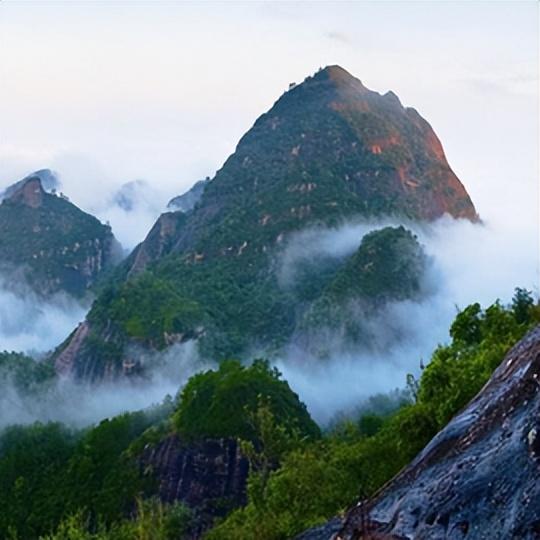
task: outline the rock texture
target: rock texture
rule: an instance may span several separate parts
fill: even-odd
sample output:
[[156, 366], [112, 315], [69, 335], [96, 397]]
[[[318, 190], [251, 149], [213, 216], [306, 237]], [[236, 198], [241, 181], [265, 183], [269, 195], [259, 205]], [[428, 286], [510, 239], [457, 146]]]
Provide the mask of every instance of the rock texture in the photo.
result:
[[9, 197], [21, 188], [29, 178], [37, 178], [40, 180], [43, 190], [47, 192], [55, 191], [60, 188], [60, 183], [55, 173], [49, 169], [41, 169], [43, 170], [38, 170], [12, 185], [7, 187], [4, 191], [0, 193], [0, 201]]
[[171, 435], [155, 445], [146, 447], [140, 459], [141, 469], [145, 475], [149, 475], [157, 481], [159, 497], [165, 502], [181, 501], [194, 510], [197, 522], [190, 534], [195, 538], [199, 538], [204, 531], [210, 527], [215, 518], [226, 515], [231, 509], [246, 503], [246, 485], [249, 468], [248, 460], [241, 454], [237, 441], [232, 439], [209, 439], [196, 443], [185, 444], [175, 435]]
[[[470, 404], [447, 425], [426, 447], [415, 460], [381, 490], [372, 500], [351, 510], [336, 535], [330, 534], [325, 537], [346, 540], [373, 538], [439, 540], [506, 540], [510, 539], [531, 540], [540, 538], [540, 327], [537, 327], [512, 349], [486, 385]], [[315, 530], [304, 534], [301, 538], [311, 540], [320, 538]]]
[[50, 295], [62, 290], [74, 296], [83, 296], [102, 272], [116, 262], [120, 256], [120, 247], [108, 226], [102, 224], [94, 217], [85, 213], [72, 204], [63, 196], [47, 193], [43, 187], [40, 174], [27, 178], [8, 189], [9, 194], [0, 205], [0, 259], [2, 266], [14, 286], [22, 279], [41, 295]]

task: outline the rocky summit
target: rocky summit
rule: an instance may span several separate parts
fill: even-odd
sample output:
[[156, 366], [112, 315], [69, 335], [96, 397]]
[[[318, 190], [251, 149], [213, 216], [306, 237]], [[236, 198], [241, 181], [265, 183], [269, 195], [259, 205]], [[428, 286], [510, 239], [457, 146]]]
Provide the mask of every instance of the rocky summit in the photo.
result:
[[[117, 262], [121, 254], [121, 249], [108, 226], [101, 223], [94, 217], [84, 212], [68, 201], [65, 195], [47, 192], [43, 186], [44, 171], [38, 171], [36, 175], [31, 175], [6, 190], [6, 195], [0, 206], [0, 257], [4, 278], [16, 284], [21, 279], [40, 295], [47, 296], [62, 291], [81, 298], [106, 268]], [[46, 181], [50, 184], [50, 177], [45, 175]]]

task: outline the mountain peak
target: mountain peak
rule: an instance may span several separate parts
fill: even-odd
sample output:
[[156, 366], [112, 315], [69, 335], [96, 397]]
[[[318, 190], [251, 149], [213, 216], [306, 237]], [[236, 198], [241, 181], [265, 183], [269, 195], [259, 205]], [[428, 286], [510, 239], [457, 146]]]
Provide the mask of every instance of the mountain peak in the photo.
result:
[[38, 208], [42, 205], [45, 192], [43, 188], [41, 180], [39, 176], [29, 176], [8, 196], [7, 200], [12, 201], [10, 202], [23, 204], [32, 208]]
[[339, 65], [329, 65], [319, 70], [311, 79], [315, 81], [328, 81], [339, 87], [351, 87], [360, 92], [369, 92], [369, 90], [364, 86], [360, 80], [355, 77]]

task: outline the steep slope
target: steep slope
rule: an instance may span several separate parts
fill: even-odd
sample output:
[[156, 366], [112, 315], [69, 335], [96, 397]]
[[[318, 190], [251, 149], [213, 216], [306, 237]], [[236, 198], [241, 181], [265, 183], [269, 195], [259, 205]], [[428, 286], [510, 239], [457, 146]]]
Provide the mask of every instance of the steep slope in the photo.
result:
[[29, 177], [7, 190], [8, 195], [0, 205], [0, 262], [14, 286], [21, 276], [38, 294], [47, 295], [62, 291], [78, 297], [83, 296], [102, 271], [112, 265], [119, 255], [119, 247], [109, 227], [100, 223], [96, 218], [81, 211], [63, 197], [48, 193], [43, 188], [41, 177], [37, 175]]
[[[135, 337], [139, 344], [147, 345], [149, 336], [131, 333], [118, 321], [119, 298], [125, 295], [127, 285], [122, 281], [129, 278], [132, 294], [137, 288], [138, 277], [146, 272], [165, 282], [190, 304], [204, 315], [189, 332], [177, 330], [187, 325], [181, 312], [162, 334], [201, 335], [204, 352], [218, 358], [241, 354], [249, 345], [276, 351], [294, 331], [297, 321], [295, 298], [277, 283], [275, 272], [276, 261], [292, 233], [313, 225], [334, 226], [347, 219], [388, 215], [415, 220], [432, 220], [446, 213], [458, 218], [477, 220], [477, 214], [467, 193], [448, 165], [440, 143], [427, 122], [414, 109], [404, 108], [394, 94], [381, 95], [370, 90], [340, 67], [331, 65], [284, 94], [266, 114], [262, 115], [240, 141], [235, 151], [211, 180], [207, 182], [198, 203], [187, 212], [170, 212], [162, 215], [143, 243], [138, 246], [122, 267], [110, 289], [101, 296], [88, 318], [89, 336], [78, 348], [72, 364], [99, 363], [112, 342], [115, 353], [106, 362], [115, 362], [118, 372], [126, 344]], [[146, 304], [132, 309], [161, 311], [163, 307]]]
[[[353, 509], [346, 518], [345, 523], [336, 537], [342, 540], [360, 538], [369, 533], [373, 538], [470, 539], [537, 539], [540, 534], [540, 426], [538, 422], [540, 407], [540, 327], [536, 327], [514, 347], [476, 398], [435, 437], [414, 461], [370, 501]], [[306, 539], [330, 538], [331, 534], [324, 534], [338, 529], [335, 523], [301, 537]]]

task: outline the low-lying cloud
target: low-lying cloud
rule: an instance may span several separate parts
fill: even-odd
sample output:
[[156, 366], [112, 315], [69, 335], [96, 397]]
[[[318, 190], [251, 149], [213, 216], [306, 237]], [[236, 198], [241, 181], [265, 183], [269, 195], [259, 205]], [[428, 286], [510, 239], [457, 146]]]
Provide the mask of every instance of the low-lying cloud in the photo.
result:
[[15, 290], [11, 279], [8, 283], [0, 274], [0, 351], [19, 351], [31, 354], [37, 354], [44, 353], [60, 344], [85, 316], [89, 306], [74, 299], [65, 294], [59, 293], [48, 299], [41, 298], [28, 287], [20, 282]]
[[194, 342], [187, 342], [183, 344], [176, 344], [163, 353], [150, 354], [139, 351], [139, 359], [144, 364], [151, 364], [153, 367], [145, 378], [108, 382], [97, 385], [87, 385], [68, 379], [55, 378], [35, 393], [19, 393], [9, 380], [4, 382], [0, 394], [0, 429], [11, 424], [28, 424], [37, 421], [45, 422], [52, 421], [62, 422], [73, 427], [83, 427], [128, 411], [141, 410], [162, 402], [167, 395], [175, 397], [188, 379], [195, 373], [209, 368], [210, 364], [204, 362], [200, 359]]
[[[340, 412], [353, 410], [371, 395], [404, 387], [407, 373], [419, 374], [421, 362], [427, 363], [435, 346], [448, 340], [448, 329], [458, 310], [477, 300], [486, 307], [498, 299], [505, 303], [510, 301], [516, 286], [526, 287], [538, 295], [538, 264], [537, 231], [533, 228], [516, 230], [504, 223], [490, 222], [480, 225], [444, 217], [432, 225], [404, 224], [415, 233], [430, 259], [424, 285], [429, 293], [417, 301], [409, 300], [390, 304], [369, 319], [370, 330], [377, 333], [381, 347], [369, 348], [343, 346], [338, 333], [325, 335], [325, 346], [331, 353], [323, 360], [316, 358], [293, 340], [274, 362], [320, 424], [328, 424]], [[98, 387], [84, 387], [69, 381], [56, 381], [39, 400], [29, 400], [18, 395], [12, 388], [0, 397], [0, 417], [3, 423], [57, 420], [79, 427], [128, 410], [140, 409], [161, 401], [167, 393], [174, 396], [191, 375], [213, 364], [199, 357], [195, 342], [174, 346], [162, 354], [150, 355], [140, 350], [132, 352], [144, 365], [153, 366], [146, 379], [103, 384]], [[0, 349], [45, 351], [60, 343], [84, 316], [86, 308], [61, 297], [46, 303], [31, 295], [21, 298], [2, 287], [0, 281]], [[357, 249], [364, 235], [371, 231], [397, 222], [387, 220], [374, 222], [351, 222], [337, 228], [316, 228], [303, 231], [292, 237], [278, 267], [280, 281], [284, 287], [295, 281], [295, 269], [300, 262], [317, 265], [327, 257], [345, 257]], [[386, 339], [390, 333], [401, 336], [398, 341]]]
[[[425, 279], [431, 294], [419, 301], [407, 301], [390, 304], [371, 320], [371, 328], [377, 328], [383, 341], [385, 332], [398, 332], [402, 338], [385, 349], [344, 349], [338, 334], [325, 336], [326, 348], [335, 351], [322, 361], [293, 343], [277, 362], [277, 366], [304, 402], [316, 420], [323, 424], [328, 423], [339, 411], [352, 410], [371, 395], [404, 386], [408, 372], [419, 375], [421, 363], [427, 364], [436, 345], [449, 341], [448, 329], [458, 310], [478, 301], [485, 307], [499, 299], [504, 303], [510, 302], [515, 287], [526, 287], [538, 297], [539, 254], [536, 228], [515, 230], [506, 223], [488, 222], [482, 225], [445, 217], [430, 226], [405, 223], [418, 237], [431, 261]], [[283, 284], [294, 280], [295, 266], [306, 257], [316, 263], [326, 256], [344, 256], [355, 251], [367, 232], [396, 222], [390, 220], [374, 223], [349, 223], [334, 229], [314, 229], [302, 232], [292, 239], [286, 251], [279, 272]]]

